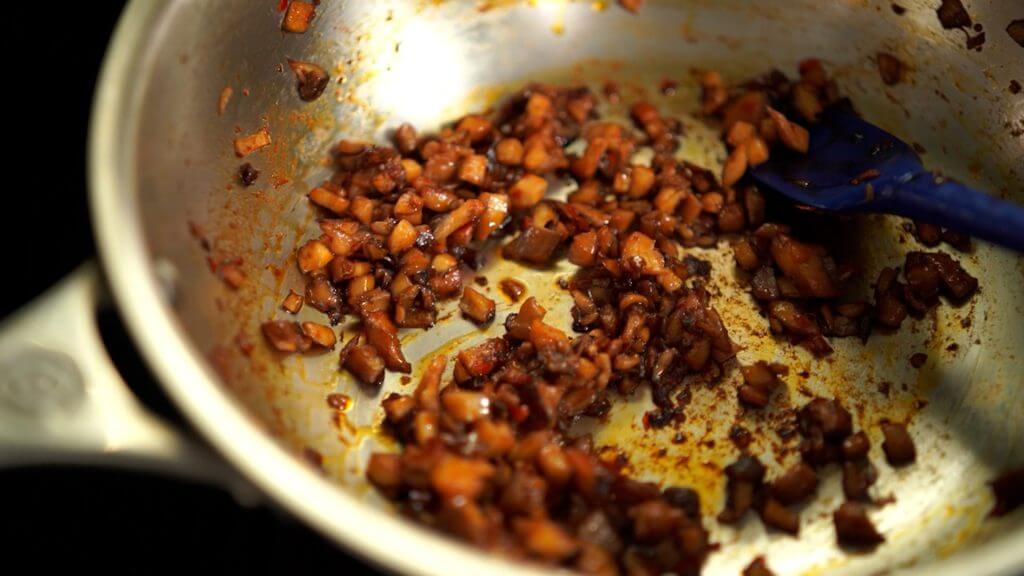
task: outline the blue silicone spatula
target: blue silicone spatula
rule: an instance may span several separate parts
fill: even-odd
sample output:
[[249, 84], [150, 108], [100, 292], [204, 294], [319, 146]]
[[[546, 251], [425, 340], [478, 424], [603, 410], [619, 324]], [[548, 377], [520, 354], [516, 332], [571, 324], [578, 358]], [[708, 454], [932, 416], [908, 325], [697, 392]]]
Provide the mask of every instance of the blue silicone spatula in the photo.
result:
[[841, 103], [826, 110], [818, 122], [809, 128], [810, 142], [807, 155], [775, 154], [770, 161], [754, 169], [751, 174], [758, 182], [804, 205], [827, 211], [854, 211], [896, 214], [947, 228], [1024, 252], [1024, 207], [1000, 200], [958, 182], [943, 178], [924, 168], [919, 157], [910, 146], [890, 134], [860, 118], [850, 106]]

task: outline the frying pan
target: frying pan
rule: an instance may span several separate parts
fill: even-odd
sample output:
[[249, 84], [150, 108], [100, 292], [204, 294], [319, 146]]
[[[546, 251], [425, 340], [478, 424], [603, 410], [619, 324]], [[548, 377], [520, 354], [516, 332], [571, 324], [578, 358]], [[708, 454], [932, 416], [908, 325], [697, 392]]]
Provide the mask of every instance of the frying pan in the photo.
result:
[[[278, 358], [259, 339], [258, 323], [276, 316], [281, 298], [302, 282], [290, 256], [297, 244], [317, 232], [304, 194], [329, 174], [328, 149], [340, 137], [382, 138], [402, 120], [429, 130], [468, 111], [493, 105], [503, 91], [529, 79], [598, 84], [614, 77], [631, 97], [645, 89], [659, 107], [682, 115], [687, 129], [683, 155], [712, 168], [723, 159], [713, 131], [694, 117], [693, 68], [716, 68], [734, 81], [775, 67], [792, 73], [799, 59], [819, 55], [864, 115], [901, 138], [924, 147], [927, 164], [980, 188], [1024, 203], [1024, 98], [1007, 90], [1012, 79], [1024, 80], [1024, 49], [1003, 31], [1015, 17], [1012, 1], [971, 2], [971, 14], [988, 32], [981, 51], [966, 49], [964, 31], [940, 28], [933, 0], [902, 0], [903, 16], [879, 0], [650, 1], [634, 16], [606, 2], [327, 1], [320, 5], [312, 29], [304, 35], [282, 34], [276, 2], [176, 0], [131, 2], [114, 35], [96, 95], [89, 154], [91, 205], [100, 256], [4, 324], [0, 343], [0, 464], [86, 462], [149, 468], [229, 484], [241, 494], [263, 494], [343, 546], [388, 570], [418, 574], [506, 574], [536, 570], [496, 559], [403, 520], [367, 485], [361, 470], [370, 451], [398, 449], [380, 433], [378, 399], [407, 385], [391, 374], [380, 391], [361, 388], [337, 368], [337, 355]], [[897, 471], [881, 463], [877, 491], [895, 500], [872, 514], [889, 541], [869, 555], [838, 550], [828, 516], [840, 500], [837, 471], [826, 472], [822, 493], [804, 512], [800, 539], [766, 533], [756, 520], [725, 529], [709, 521], [714, 540], [724, 545], [706, 563], [707, 574], [735, 574], [759, 553], [781, 574], [1008, 574], [1024, 570], [1024, 515], [987, 519], [992, 500], [986, 482], [1003, 469], [1024, 463], [1024, 364], [1024, 259], [980, 242], [963, 266], [981, 280], [982, 290], [967, 307], [945, 307], [895, 334], [874, 334], [866, 344], [842, 341], [829, 361], [813, 361], [801, 351], [767, 336], [766, 324], [735, 280], [726, 247], [694, 252], [714, 263], [717, 307], [742, 349], [739, 360], [774, 359], [791, 365], [784, 401], [798, 406], [810, 392], [841, 397], [878, 447], [878, 420], [907, 420], [919, 451], [918, 464]], [[737, 456], [726, 436], [736, 409], [734, 381], [694, 390], [681, 445], [669, 441], [676, 430], [645, 433], [639, 422], [647, 398], [620, 401], [607, 423], [593, 426], [596, 442], [627, 450], [634, 476], [697, 487], [709, 514], [722, 506], [721, 467]], [[105, 353], [93, 317], [110, 295], [144, 356], [199, 438], [182, 433], [145, 411], [127, 390]], [[846, 221], [859, 242], [853, 255], [870, 279], [916, 245], [896, 219], [867, 217]], [[516, 277], [566, 324], [569, 300], [555, 282], [570, 269], [529, 270], [492, 258], [488, 277]], [[414, 361], [486, 337], [454, 314], [430, 331], [403, 334], [407, 356]], [[263, 176], [251, 189], [236, 185], [232, 139], [267, 125], [274, 143], [250, 159]], [[312, 105], [299, 101], [286, 57], [320, 63], [333, 77], [327, 93]], [[208, 260], [239, 259], [247, 281], [231, 291], [208, 269]], [[886, 87], [879, 77], [874, 58], [884, 50], [908, 65], [903, 83]], [[656, 82], [667, 77], [682, 81], [675, 96], [659, 96]], [[337, 411], [324, 400], [332, 392], [348, 395], [351, 407]], [[929, 355], [918, 371], [906, 359], [918, 351]], [[768, 437], [771, 418], [746, 425]], [[759, 440], [751, 450], [770, 459], [773, 447]], [[233, 94], [220, 115], [217, 102], [228, 86]], [[498, 323], [513, 307], [499, 297]]]

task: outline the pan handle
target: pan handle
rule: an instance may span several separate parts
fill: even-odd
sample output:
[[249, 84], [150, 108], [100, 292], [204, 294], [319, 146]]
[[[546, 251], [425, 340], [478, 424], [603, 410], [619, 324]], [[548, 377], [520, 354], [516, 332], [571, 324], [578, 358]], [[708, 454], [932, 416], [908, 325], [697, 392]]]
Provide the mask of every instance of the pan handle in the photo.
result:
[[142, 406], [122, 379], [106, 351], [99, 332], [96, 313], [107, 297], [96, 263], [89, 262], [81, 266], [61, 282], [0, 324], [0, 468], [19, 466], [61, 464], [109, 466], [148, 471], [226, 487], [241, 503], [254, 504], [258, 498], [256, 489], [198, 439], [171, 426]]

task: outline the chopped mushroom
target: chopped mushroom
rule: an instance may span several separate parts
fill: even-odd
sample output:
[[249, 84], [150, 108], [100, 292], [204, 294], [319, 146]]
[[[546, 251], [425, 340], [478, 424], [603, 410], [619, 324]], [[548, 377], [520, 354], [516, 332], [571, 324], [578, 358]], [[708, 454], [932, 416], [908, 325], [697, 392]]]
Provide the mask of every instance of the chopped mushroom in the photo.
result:
[[523, 539], [524, 545], [531, 554], [546, 560], [562, 560], [576, 553], [578, 549], [578, 543], [558, 525], [550, 521], [538, 519], [518, 519], [515, 525], [516, 532]]
[[281, 25], [283, 31], [293, 33], [305, 33], [308, 29], [315, 15], [316, 4], [312, 2], [308, 2], [301, 0], [291, 0]]
[[446, 414], [450, 416], [458, 422], [471, 423], [487, 416], [490, 411], [490, 399], [481, 393], [458, 390], [446, 390], [441, 396], [442, 405]]
[[882, 447], [888, 462], [894, 466], [900, 466], [908, 464], [912, 462], [916, 459], [916, 450], [912, 439], [907, 431], [905, 425], [891, 422], [884, 422], [881, 426], [884, 437]]
[[787, 508], [773, 498], [767, 498], [762, 506], [760, 512], [760, 516], [763, 522], [767, 525], [787, 533], [794, 535], [799, 534], [800, 524], [799, 514]]
[[747, 170], [749, 161], [746, 146], [739, 146], [730, 153], [723, 167], [722, 184], [725, 186], [731, 186], [735, 184], [740, 180]]
[[397, 329], [388, 316], [382, 312], [371, 312], [364, 317], [365, 331], [369, 344], [374, 347], [384, 360], [385, 364], [389, 370], [406, 373], [411, 372], [411, 366], [402, 353], [400, 343], [397, 334]]
[[771, 393], [781, 384], [777, 376], [786, 372], [786, 367], [760, 361], [752, 365], [740, 367], [745, 384], [739, 388], [739, 398], [744, 404], [756, 408], [764, 408], [768, 404]]
[[292, 59], [288, 59], [288, 63], [290, 67], [295, 74], [297, 79], [297, 88], [301, 99], [308, 102], [315, 100], [321, 96], [329, 82], [330, 78], [326, 71], [319, 66], [311, 63]]
[[779, 137], [784, 144], [790, 149], [800, 153], [807, 153], [809, 146], [809, 134], [806, 129], [788, 120], [783, 114], [768, 106], [767, 110], [769, 115], [773, 121]]
[[330, 327], [320, 324], [312, 322], [303, 322], [301, 325], [302, 332], [311, 339], [313, 343], [323, 348], [329, 349], [333, 349], [336, 343], [337, 338], [334, 332]]
[[367, 465], [366, 475], [370, 482], [379, 489], [387, 493], [396, 495], [402, 484], [401, 461], [400, 456], [393, 454], [376, 453], [371, 455]]
[[867, 457], [870, 447], [870, 441], [864, 432], [860, 431], [846, 438], [842, 444], [843, 457], [848, 460], [855, 460]]
[[758, 459], [748, 455], [741, 455], [737, 461], [726, 467], [725, 472], [728, 479], [726, 508], [718, 515], [719, 521], [728, 524], [736, 523], [753, 507], [761, 491], [765, 472], [765, 468]]
[[286, 353], [304, 352], [310, 349], [313, 342], [311, 338], [303, 332], [298, 323], [287, 321], [275, 321], [263, 323], [261, 328], [264, 335], [267, 340], [276, 350]]
[[282, 303], [282, 308], [293, 314], [297, 314], [302, 308], [304, 301], [302, 295], [297, 293], [293, 289]]
[[444, 455], [431, 473], [431, 485], [441, 497], [448, 499], [463, 498], [469, 500], [475, 499], [485, 488], [487, 482], [494, 473], [493, 467], [485, 461], [481, 460], [464, 458], [452, 455]]
[[853, 501], [857, 500], [866, 501], [871, 500], [868, 490], [877, 481], [877, 469], [865, 457], [857, 460], [847, 461], [842, 464], [842, 485], [844, 494], [847, 500]]
[[460, 304], [460, 309], [464, 315], [478, 324], [482, 325], [492, 322], [495, 316], [495, 302], [471, 287], [467, 286], [463, 289], [463, 294]]
[[307, 273], [318, 271], [327, 266], [333, 260], [334, 255], [328, 247], [322, 242], [318, 240], [311, 240], [301, 247], [298, 253], [298, 264], [301, 271]]
[[775, 574], [770, 570], [764, 557], [762, 556], [758, 556], [747, 565], [742, 573], [742, 576], [775, 576]]
[[799, 462], [793, 466], [772, 482], [771, 487], [772, 496], [784, 505], [796, 504], [814, 494], [818, 485], [818, 477], [814, 470], [805, 463]]
[[529, 227], [505, 247], [503, 252], [506, 258], [538, 265], [544, 265], [550, 262], [556, 250], [562, 241], [562, 236], [556, 232], [545, 228]]
[[649, 275], [656, 275], [663, 271], [665, 266], [664, 255], [656, 249], [654, 240], [641, 232], [634, 232], [624, 240], [621, 250], [621, 258], [625, 266], [636, 266], [639, 271]]
[[522, 295], [526, 293], [527, 289], [523, 283], [513, 279], [506, 278], [499, 281], [499, 286], [503, 293], [513, 302], [518, 302]]
[[859, 546], [873, 546], [885, 541], [884, 535], [879, 534], [863, 506], [852, 502], [845, 502], [832, 514], [838, 540], [841, 544]]
[[495, 154], [498, 162], [507, 166], [517, 166], [521, 164], [524, 153], [522, 142], [516, 138], [504, 138], [498, 142], [495, 148]]
[[523, 209], [533, 207], [542, 200], [548, 188], [548, 184], [545, 179], [535, 175], [530, 174], [525, 176], [515, 183], [509, 190], [509, 196], [512, 207], [516, 209]]
[[270, 136], [269, 131], [266, 127], [262, 127], [257, 131], [249, 135], [239, 137], [234, 140], [234, 149], [236, 156], [241, 157], [247, 156], [266, 146], [270, 145], [272, 141]]
[[347, 213], [350, 205], [350, 200], [325, 186], [320, 186], [313, 189], [309, 194], [310, 201], [319, 206], [335, 214], [342, 215]]
[[342, 366], [349, 371], [365, 384], [373, 386], [380, 386], [383, 382], [385, 370], [385, 363], [375, 348], [369, 345], [358, 345], [342, 352]]

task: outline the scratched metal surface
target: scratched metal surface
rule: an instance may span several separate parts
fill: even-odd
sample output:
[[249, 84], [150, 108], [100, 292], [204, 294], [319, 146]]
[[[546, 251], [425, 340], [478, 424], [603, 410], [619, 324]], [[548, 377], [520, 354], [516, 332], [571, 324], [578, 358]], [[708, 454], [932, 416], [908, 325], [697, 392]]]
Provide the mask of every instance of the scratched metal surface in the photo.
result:
[[[1006, 91], [1011, 77], [1024, 81], [1024, 52], [1001, 30], [1012, 18], [1008, 2], [974, 2], [973, 16], [990, 28], [982, 53], [965, 50], [963, 33], [941, 30], [930, 1], [907, 0], [903, 17], [878, 0], [744, 2], [737, 0], [650, 2], [637, 17], [604, 2], [491, 2], [488, 10], [476, 2], [324, 2], [308, 35], [282, 35], [273, 3], [168, 1], [146, 51], [154, 73], [140, 79], [139, 146], [134, 162], [140, 210], [151, 255], [177, 270], [176, 318], [181, 328], [256, 422], [298, 453], [309, 447], [321, 453], [329, 480], [375, 509], [387, 510], [362, 477], [364, 459], [372, 450], [396, 448], [379, 434], [379, 398], [408, 386], [391, 374], [381, 392], [365, 391], [337, 369], [337, 355], [279, 358], [260, 345], [259, 323], [277, 315], [286, 291], [302, 286], [290, 254], [296, 245], [317, 233], [304, 193], [327, 175], [326, 150], [340, 136], [382, 138], [402, 120], [429, 128], [492, 104], [521, 81], [536, 79], [598, 85], [610, 76], [623, 83], [627, 98], [645, 93], [661, 108], [681, 115], [688, 126], [682, 156], [713, 169], [724, 155], [712, 128], [690, 115], [697, 97], [689, 71], [715, 67], [734, 80], [776, 67], [792, 73], [800, 58], [819, 56], [865, 115], [904, 139], [925, 146], [927, 163], [971, 184], [1024, 201], [1024, 99]], [[957, 310], [948, 306], [892, 335], [874, 334], [865, 346], [850, 340], [835, 341], [836, 353], [823, 362], [770, 337], [764, 320], [737, 283], [729, 250], [723, 247], [693, 252], [714, 262], [715, 305], [742, 351], [738, 360], [772, 359], [789, 364], [786, 391], [773, 410], [803, 404], [811, 393], [841, 397], [871, 436], [880, 473], [876, 492], [896, 499], [872, 515], [889, 540], [871, 555], [848, 555], [836, 548], [829, 514], [841, 500], [838, 470], [827, 470], [820, 496], [804, 510], [800, 539], [766, 533], [755, 519], [732, 529], [711, 524], [714, 539], [725, 545], [708, 560], [707, 574], [736, 574], [754, 555], [764, 553], [779, 574], [873, 574], [890, 570], [937, 572], [936, 560], [961, 559], [1021, 541], [1024, 519], [1020, 514], [995, 523], [985, 518], [992, 499], [984, 483], [1005, 466], [1024, 464], [1024, 395], [1021, 390], [1024, 338], [1024, 265], [1021, 258], [983, 244], [962, 262], [983, 284], [973, 303]], [[727, 436], [736, 411], [734, 370], [716, 389], [696, 388], [680, 430], [645, 431], [639, 422], [650, 401], [643, 396], [617, 403], [608, 422], [591, 426], [598, 443], [627, 450], [636, 476], [697, 487], [710, 514], [723, 503], [721, 468], [737, 455]], [[485, 333], [452, 313], [431, 331], [404, 333], [405, 352], [413, 362], [501, 332], [501, 320], [516, 307], [496, 290], [498, 278], [518, 277], [566, 328], [570, 301], [555, 280], [573, 272], [567, 263], [543, 272], [493, 258], [485, 269], [490, 295], [498, 301], [498, 321]], [[870, 279], [916, 245], [894, 219], [872, 217], [849, 222], [864, 238], [855, 255]], [[917, 465], [894, 471], [883, 462], [876, 423], [883, 418], [908, 421], [920, 454]], [[252, 190], [234, 186], [233, 137], [267, 124], [275, 143], [250, 160], [264, 173]], [[229, 292], [206, 269], [206, 256], [188, 232], [188, 221], [203, 227], [216, 258], [242, 258], [249, 281], [240, 292]], [[334, 79], [323, 99], [307, 106], [298, 101], [285, 57], [318, 61]], [[905, 84], [884, 87], [871, 57], [880, 49], [898, 54], [911, 68]], [[752, 452], [775, 455], [772, 471], [794, 460], [793, 447], [758, 439]], [[756, 438], [773, 438], [772, 417], [744, 416]], [[337, 413], [324, 402], [329, 393], [344, 393], [353, 399], [351, 410]], [[683, 82], [675, 96], [658, 95], [657, 82], [668, 76]], [[223, 115], [217, 115], [216, 100], [227, 85], [234, 94]], [[929, 354], [924, 369], [914, 370], [906, 359], [916, 351]], [[249, 357], [238, 343], [247, 341], [257, 344]], [[317, 313], [304, 310], [299, 319], [317, 319]], [[433, 545], [430, 536], [412, 545]], [[681, 430], [686, 442], [670, 441]]]

